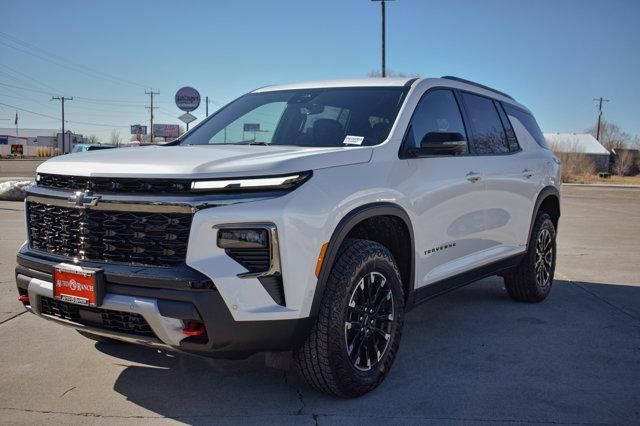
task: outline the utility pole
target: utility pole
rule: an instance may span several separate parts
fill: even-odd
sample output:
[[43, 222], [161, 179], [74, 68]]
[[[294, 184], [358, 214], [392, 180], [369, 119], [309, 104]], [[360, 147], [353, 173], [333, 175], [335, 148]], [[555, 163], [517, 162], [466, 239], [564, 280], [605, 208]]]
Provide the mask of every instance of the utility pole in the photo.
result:
[[600, 143], [601, 120], [602, 116], [602, 110], [603, 102], [607, 102], [611, 101], [602, 97], [598, 98], [594, 98], [593, 101], [598, 102], [598, 117], [597, 130], [597, 134], [596, 138]]
[[150, 106], [148, 107], [144, 107], [150, 110], [150, 142], [152, 143], [154, 142], [153, 125], [154, 109], [159, 107], [154, 107], [153, 102], [153, 98], [155, 94], [160, 94], [160, 92], [154, 92], [152, 88], [149, 92], [145, 91], [145, 94], [149, 94], [150, 96]]
[[73, 97], [66, 97], [63, 96], [59, 97], [52, 97], [52, 100], [60, 100], [61, 102], [62, 128], [62, 145], [61, 149], [63, 155], [64, 154], [68, 153], [66, 150], [66, 145], [65, 124], [65, 109], [64, 111], [65, 100], [73, 100]]
[[386, 12], [386, 7], [385, 5], [386, 1], [393, 1], [391, 0], [370, 0], [376, 2], [380, 2], [381, 4], [381, 65], [381, 76], [386, 78]]
[[208, 117], [209, 111], [209, 98], [210, 97], [206, 96], [205, 107], [206, 105], [206, 117]]

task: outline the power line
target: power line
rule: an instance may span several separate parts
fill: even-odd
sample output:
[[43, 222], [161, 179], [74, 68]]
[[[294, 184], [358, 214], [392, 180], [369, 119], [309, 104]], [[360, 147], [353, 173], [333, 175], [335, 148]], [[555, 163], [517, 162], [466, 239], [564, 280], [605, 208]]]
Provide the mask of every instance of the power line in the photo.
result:
[[0, 63], [0, 66], [10, 71], [14, 74], [19, 76], [18, 79], [19, 80], [23, 77], [28, 79], [41, 86], [51, 90], [57, 91], [57, 89], [45, 83], [26, 74], [22, 71], [17, 70], [5, 64]]
[[12, 105], [0, 102], [0, 105], [6, 106], [17, 110], [20, 111], [29, 113], [43, 117], [51, 119], [58, 121], [59, 119], [60, 118], [56, 117], [45, 114], [40, 113], [23, 108], [22, 108]]
[[[89, 122], [70, 120], [65, 119], [65, 123], [75, 124], [79, 124], [91, 126], [104, 127], [112, 127], [124, 128], [128, 127], [127, 125], [111, 124], [101, 123]], [[13, 105], [0, 102], [0, 106], [1, 105], [18, 110], [24, 112], [47, 118], [58, 121], [61, 118], [41, 113], [24, 108]]]
[[[87, 75], [91, 77], [113, 82], [123, 83], [140, 87], [149, 87], [148, 85], [142, 84], [107, 73], [70, 60], [59, 55], [54, 54], [16, 37], [0, 31], [0, 35], [6, 39], [25, 48], [32, 50], [31, 52], [5, 42], [0, 43], [6, 46], [30, 55], [37, 57], [42, 60], [50, 62], [62, 67]], [[33, 51], [41, 52], [41, 54], [34, 53]]]
[[0, 85], [8, 87], [10, 87], [21, 90], [30, 91], [36, 93], [46, 94], [47, 95], [51, 97], [52, 93], [30, 88], [23, 87], [5, 83], [0, 82]]

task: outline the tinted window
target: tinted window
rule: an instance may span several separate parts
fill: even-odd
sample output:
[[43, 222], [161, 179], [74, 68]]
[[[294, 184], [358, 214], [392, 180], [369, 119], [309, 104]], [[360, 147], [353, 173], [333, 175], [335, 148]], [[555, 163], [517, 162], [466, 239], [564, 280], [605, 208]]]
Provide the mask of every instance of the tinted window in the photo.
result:
[[505, 132], [497, 110], [492, 100], [484, 97], [463, 92], [462, 96], [473, 136], [472, 140], [476, 154], [489, 154], [508, 153], [509, 149]]
[[352, 145], [375, 145], [384, 141], [387, 137], [408, 89], [403, 87], [365, 87], [355, 88], [302, 89], [248, 94], [238, 99], [219, 111], [183, 138], [181, 143], [186, 145], [235, 144], [287, 145], [323, 147], [331, 147]]
[[502, 106], [498, 101], [494, 101], [494, 104], [500, 116], [503, 126], [505, 130], [510, 152], [515, 152], [520, 150], [520, 147], [517, 138], [509, 120]]
[[411, 131], [408, 136], [407, 147], [417, 148], [425, 135], [430, 132], [453, 132], [460, 133], [466, 141], [466, 133], [457, 102], [452, 91], [448, 90], [436, 90], [428, 93], [421, 99], [416, 109], [412, 118]]
[[544, 148], [549, 149], [545, 139], [542, 132], [539, 127], [534, 117], [530, 114], [518, 108], [512, 106], [506, 103], [503, 103], [506, 112], [509, 116], [514, 117], [519, 121], [536, 141], [538, 144]]

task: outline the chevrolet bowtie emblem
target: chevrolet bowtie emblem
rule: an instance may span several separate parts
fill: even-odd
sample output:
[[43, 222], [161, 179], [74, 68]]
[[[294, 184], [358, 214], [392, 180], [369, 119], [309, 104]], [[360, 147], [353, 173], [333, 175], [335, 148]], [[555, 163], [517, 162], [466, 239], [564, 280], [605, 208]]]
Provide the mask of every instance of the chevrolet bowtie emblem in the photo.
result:
[[68, 198], [68, 202], [73, 204], [77, 207], [84, 208], [97, 205], [97, 204], [101, 196], [95, 196], [89, 191], [81, 192], [83, 191], [76, 191], [73, 195]]

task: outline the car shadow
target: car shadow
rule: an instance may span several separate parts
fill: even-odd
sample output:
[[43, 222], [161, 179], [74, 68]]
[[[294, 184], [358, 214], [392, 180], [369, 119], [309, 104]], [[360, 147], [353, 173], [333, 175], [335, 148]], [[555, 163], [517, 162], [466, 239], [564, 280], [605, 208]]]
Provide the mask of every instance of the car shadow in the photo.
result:
[[491, 277], [432, 300], [411, 311], [407, 316], [399, 355], [389, 376], [377, 390], [358, 399], [340, 400], [312, 390], [292, 373], [264, 367], [264, 355], [258, 354], [241, 361], [210, 359], [124, 344], [95, 344], [101, 352], [122, 360], [124, 369], [114, 384], [114, 390], [136, 404], [158, 414], [192, 424], [211, 423], [212, 419], [229, 422], [264, 422], [265, 417], [279, 423], [325, 420], [336, 423], [368, 420], [368, 423], [441, 421], [637, 423], [640, 418], [640, 369], [638, 349], [640, 345], [640, 287], [590, 283], [578, 283], [556, 280], [550, 298], [539, 304], [516, 303], [509, 299], [500, 278]]

